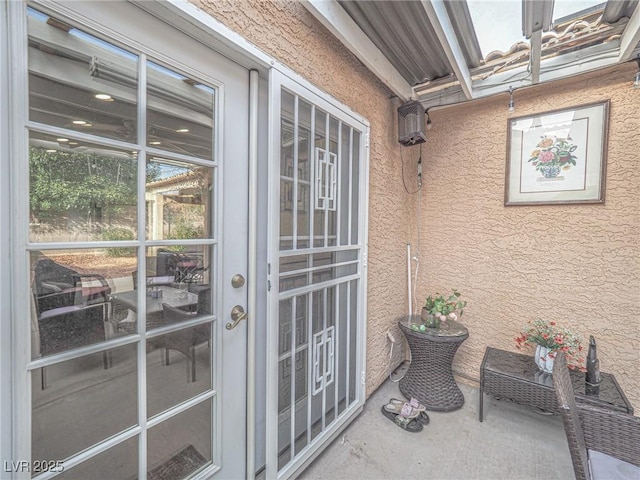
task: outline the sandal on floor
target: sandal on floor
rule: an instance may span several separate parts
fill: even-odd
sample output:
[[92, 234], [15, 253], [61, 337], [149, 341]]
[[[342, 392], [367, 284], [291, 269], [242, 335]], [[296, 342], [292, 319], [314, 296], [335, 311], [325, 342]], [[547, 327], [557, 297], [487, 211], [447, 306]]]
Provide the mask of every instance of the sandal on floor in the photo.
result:
[[392, 398], [383, 408], [388, 412], [404, 416], [411, 419], [415, 419], [423, 425], [427, 425], [430, 420], [428, 415], [426, 412], [426, 407], [418, 403], [416, 399], [412, 398], [410, 402], [404, 402], [398, 399]]
[[423, 425], [425, 425], [429, 424], [430, 419], [426, 412], [420, 412], [417, 418], [415, 419]]
[[402, 416], [411, 419], [415, 419], [423, 425], [427, 425], [430, 420], [428, 415], [425, 411], [421, 411], [412, 407], [407, 402], [401, 403], [395, 399], [392, 399], [389, 404], [384, 405], [383, 407], [387, 412]]
[[392, 398], [383, 408], [388, 412], [394, 413], [397, 415], [401, 415], [408, 418], [417, 418], [421, 413], [425, 413], [424, 417], [426, 415], [425, 411], [415, 407], [415, 406], [408, 402], [402, 402], [394, 398]]
[[386, 411], [396, 415], [401, 415], [406, 418], [413, 419], [417, 418], [421, 412], [417, 410], [412, 407], [407, 403], [399, 404], [393, 403], [389, 403], [383, 406]]
[[384, 405], [381, 410], [384, 415], [391, 420], [397, 425], [407, 431], [413, 433], [417, 433], [423, 429], [423, 424], [415, 419], [407, 417], [387, 411]]
[[407, 403], [412, 407], [419, 411], [425, 411], [427, 407], [419, 403], [417, 399], [413, 398], [410, 399], [412, 400], [407, 401], [394, 398], [389, 399], [389, 404], [398, 405], [401, 409], [403, 404]]

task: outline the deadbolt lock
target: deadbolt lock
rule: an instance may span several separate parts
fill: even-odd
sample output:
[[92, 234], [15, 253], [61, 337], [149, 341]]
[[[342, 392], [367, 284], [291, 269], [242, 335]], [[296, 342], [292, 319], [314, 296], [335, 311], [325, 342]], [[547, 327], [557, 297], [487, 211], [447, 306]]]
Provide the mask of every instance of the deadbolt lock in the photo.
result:
[[231, 280], [231, 285], [235, 288], [241, 288], [245, 283], [245, 278], [240, 274], [234, 274]]

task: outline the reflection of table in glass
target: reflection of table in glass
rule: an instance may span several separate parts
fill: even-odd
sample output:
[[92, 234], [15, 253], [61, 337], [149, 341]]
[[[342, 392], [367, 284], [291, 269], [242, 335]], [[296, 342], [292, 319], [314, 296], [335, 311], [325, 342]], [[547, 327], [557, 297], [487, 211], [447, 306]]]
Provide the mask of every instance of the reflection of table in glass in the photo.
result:
[[[163, 308], [161, 304], [165, 303], [177, 308], [194, 305], [197, 305], [198, 299], [198, 295], [184, 290], [166, 286], [158, 286], [155, 291], [157, 295], [152, 296], [147, 293], [146, 298], [146, 308], [147, 314], [162, 312]], [[137, 313], [138, 296], [138, 292], [135, 290], [120, 293], [112, 295], [111, 298], [114, 302], [119, 303]]]
[[411, 352], [411, 363], [404, 377], [400, 380], [399, 387], [403, 395], [408, 398], [415, 397], [430, 410], [439, 411], [451, 411], [462, 407], [464, 403], [464, 397], [454, 379], [452, 369], [452, 361], [457, 350], [461, 344], [468, 336], [468, 330], [462, 325], [454, 321], [443, 322], [438, 329], [427, 328], [425, 332], [420, 332], [413, 330], [408, 325], [412, 323], [421, 324], [419, 316], [407, 316], [399, 319], [398, 324], [406, 338]]
[[[166, 286], [154, 287], [153, 296], [147, 292], [146, 298], [147, 326], [147, 330], [164, 325], [162, 318], [163, 304], [164, 303], [177, 308], [192, 307], [196, 306], [198, 302], [198, 295], [184, 290]], [[136, 290], [112, 294], [111, 299], [115, 304], [119, 304], [135, 313], [137, 312], [138, 298], [138, 292]], [[136, 329], [135, 315], [131, 315], [126, 319], [119, 322], [116, 328], [118, 330], [133, 333]]]
[[[534, 407], [544, 411], [558, 413], [557, 402], [553, 388], [553, 379], [552, 375], [541, 372], [536, 365], [532, 355], [525, 355], [489, 347], [486, 350], [481, 366], [480, 373], [479, 422], [483, 420], [483, 394], [488, 393], [495, 397], [508, 399], [517, 403]], [[570, 371], [573, 386], [577, 402], [585, 403], [623, 412], [633, 414], [633, 409], [613, 375], [601, 371], [601, 382], [599, 396], [585, 395], [585, 373]]]

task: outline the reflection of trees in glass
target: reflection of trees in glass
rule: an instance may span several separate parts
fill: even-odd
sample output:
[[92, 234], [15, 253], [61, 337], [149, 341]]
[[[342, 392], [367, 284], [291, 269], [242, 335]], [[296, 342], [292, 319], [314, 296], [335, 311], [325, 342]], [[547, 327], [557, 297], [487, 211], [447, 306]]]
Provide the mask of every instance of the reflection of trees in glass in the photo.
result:
[[[30, 172], [30, 217], [34, 221], [60, 218], [66, 216], [70, 210], [82, 212], [85, 216], [88, 228], [94, 223], [110, 222], [113, 217], [123, 212], [123, 207], [136, 205], [137, 181], [137, 160], [104, 155], [88, 152], [47, 152], [45, 148], [31, 147], [29, 160]], [[147, 176], [153, 178], [158, 172], [153, 169], [147, 169]]]
[[148, 163], [146, 166], [146, 184], [157, 180], [161, 177], [161, 170], [160, 165], [155, 163]]
[[[102, 240], [108, 241], [129, 240], [133, 240], [135, 239], [133, 231], [131, 229], [124, 227], [109, 227], [102, 230]], [[113, 257], [136, 256], [136, 248], [118, 247], [113, 248], [106, 248], [107, 255]]]
[[166, 234], [165, 238], [170, 239], [183, 239], [204, 238], [205, 236], [204, 227], [202, 224], [200, 211], [194, 214], [193, 210], [185, 209], [178, 206], [173, 206], [167, 219], [169, 233]]
[[178, 194], [165, 196], [164, 220], [165, 226], [164, 239], [189, 239], [206, 237], [204, 222], [206, 211], [204, 200], [208, 193], [211, 181], [208, 170], [200, 167], [190, 167], [183, 170], [181, 174], [174, 177], [183, 181]]

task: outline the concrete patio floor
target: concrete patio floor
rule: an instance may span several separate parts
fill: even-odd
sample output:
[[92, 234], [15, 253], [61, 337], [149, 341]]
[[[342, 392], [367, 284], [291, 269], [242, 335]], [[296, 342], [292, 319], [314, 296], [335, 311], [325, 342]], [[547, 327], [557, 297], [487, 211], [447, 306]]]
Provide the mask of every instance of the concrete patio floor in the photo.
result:
[[429, 412], [430, 422], [420, 433], [405, 432], [381, 414], [380, 408], [391, 398], [403, 398], [397, 383], [387, 380], [367, 401], [363, 412], [298, 478], [302, 480], [336, 479], [465, 479], [507, 480], [524, 479], [574, 479], [573, 469], [561, 418], [554, 415], [547, 415], [508, 401], [501, 401], [485, 395], [483, 423], [478, 422], [478, 389], [460, 383], [465, 399], [463, 408], [450, 413]]

